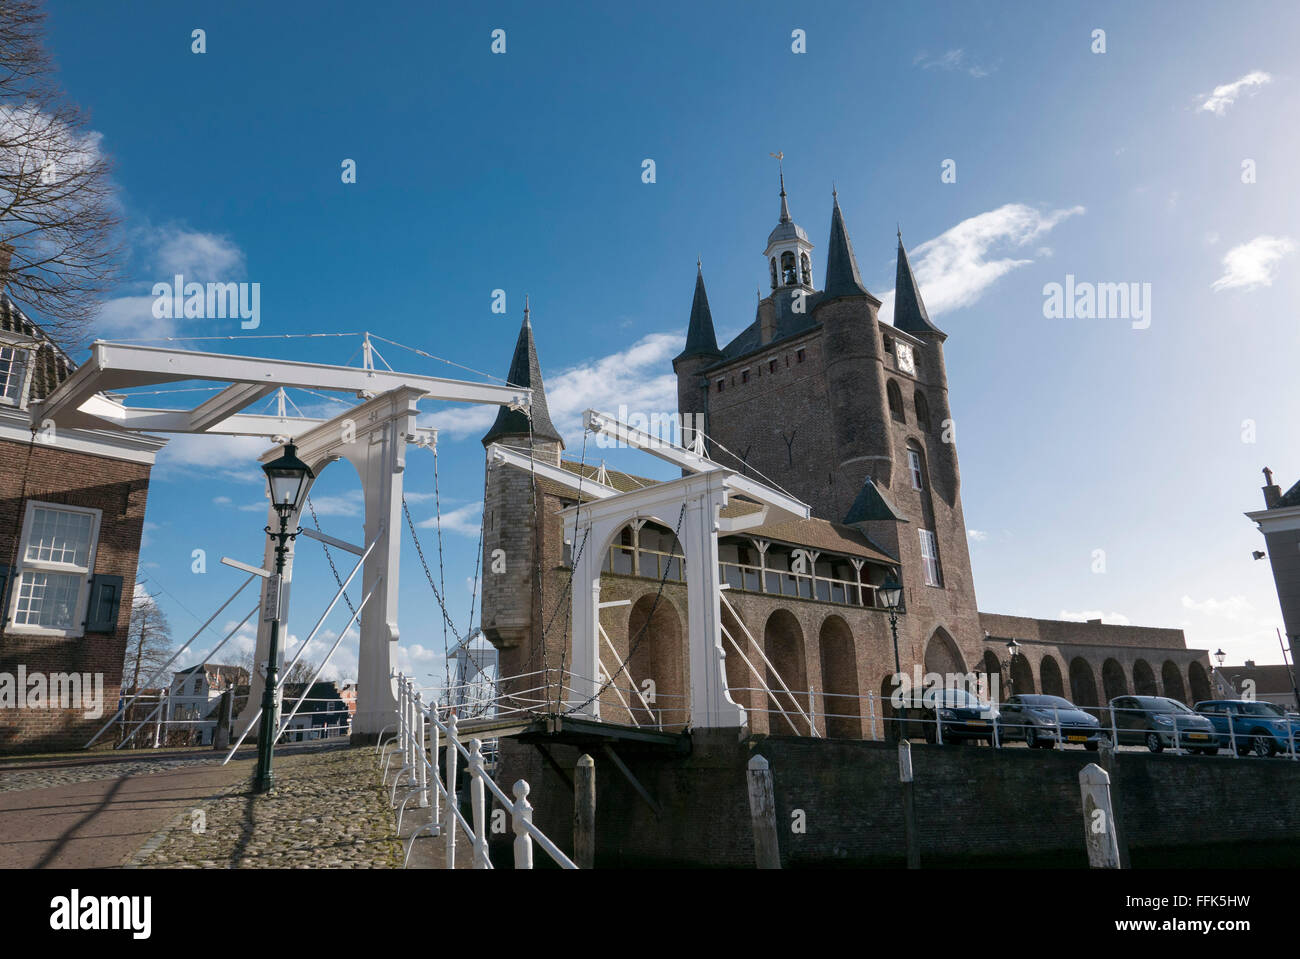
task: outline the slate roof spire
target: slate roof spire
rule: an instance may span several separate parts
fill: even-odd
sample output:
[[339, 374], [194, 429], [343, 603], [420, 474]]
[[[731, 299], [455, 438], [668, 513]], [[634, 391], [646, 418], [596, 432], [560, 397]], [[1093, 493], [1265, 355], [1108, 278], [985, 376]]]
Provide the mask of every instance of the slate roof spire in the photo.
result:
[[839, 204], [836, 192], [833, 187], [833, 207], [823, 296], [825, 300], [846, 296], [871, 296], [861, 278], [851, 243]]
[[901, 227], [898, 232], [897, 268], [893, 324], [896, 328], [915, 334], [936, 334], [946, 339], [946, 335], [931, 322], [917, 286], [901, 237]]
[[[507, 380], [509, 384], [532, 389], [531, 419], [532, 423], [531, 435], [535, 441], [563, 442], [550, 417], [530, 317], [528, 301], [526, 296], [524, 317], [517, 340]], [[529, 414], [523, 410], [514, 410], [504, 406], [499, 409], [496, 420], [481, 442], [486, 446], [505, 436], [527, 438], [529, 434]]]
[[703, 277], [701, 261], [697, 258], [697, 275], [688, 328], [686, 343], [683, 351], [674, 359], [678, 360], [695, 357], [705, 357], [720, 358], [722, 354], [718, 347]]

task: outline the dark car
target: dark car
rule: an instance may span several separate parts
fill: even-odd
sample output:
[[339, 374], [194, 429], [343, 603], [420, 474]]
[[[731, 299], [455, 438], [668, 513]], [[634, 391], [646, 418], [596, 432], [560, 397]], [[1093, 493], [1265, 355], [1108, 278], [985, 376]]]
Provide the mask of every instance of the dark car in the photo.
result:
[[1211, 755], [1218, 752], [1220, 745], [1218, 733], [1209, 719], [1177, 701], [1166, 697], [1150, 696], [1120, 696], [1109, 702], [1119, 744], [1144, 744], [1153, 752], [1160, 752], [1167, 747], [1177, 747]]
[[1195, 710], [1209, 719], [1218, 733], [1220, 744], [1226, 748], [1235, 748], [1239, 754], [1252, 753], [1257, 756], [1268, 757], [1292, 750], [1294, 740], [1300, 740], [1300, 719], [1290, 718], [1284, 709], [1271, 703], [1251, 700], [1212, 700], [1196, 703]]
[[998, 730], [1001, 741], [1024, 740], [1029, 747], [1054, 748], [1057, 742], [1082, 744], [1089, 750], [1097, 750], [1101, 736], [1109, 734], [1098, 719], [1062, 697], [1043, 694], [1025, 694], [1010, 696], [1000, 707]]
[[959, 744], [967, 740], [980, 740], [993, 744], [993, 725], [998, 715], [996, 707], [961, 688], [933, 688], [923, 692], [915, 691], [907, 702], [909, 735], [922, 734], [927, 742], [935, 743], [940, 732], [943, 744]]

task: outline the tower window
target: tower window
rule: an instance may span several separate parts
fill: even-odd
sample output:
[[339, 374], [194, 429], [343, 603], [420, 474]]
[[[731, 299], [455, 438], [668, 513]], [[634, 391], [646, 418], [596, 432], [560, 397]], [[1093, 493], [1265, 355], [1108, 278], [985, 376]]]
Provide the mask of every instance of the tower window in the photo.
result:
[[774, 358], [769, 360], [768, 365], [769, 373], [775, 373], [777, 370], [777, 360]]
[[926, 585], [937, 587], [942, 586], [937, 549], [937, 540], [932, 530], [918, 529]]
[[901, 392], [897, 384], [894, 380], [889, 380], [887, 387], [887, 397], [890, 414], [893, 419], [901, 423], [906, 423], [902, 401]]
[[795, 264], [795, 257], [793, 251], [787, 251], [782, 253], [781, 258], [781, 267], [782, 281], [784, 285], [794, 285], [798, 282]]
[[771, 288], [776, 289], [778, 284], [777, 271], [777, 266], [775, 257], [770, 258], [771, 282]]
[[930, 413], [928, 407], [928, 402], [923, 392], [918, 389], [914, 395], [914, 402], [916, 413], [917, 422], [921, 429], [928, 432], [932, 429]]
[[741, 371], [741, 382], [746, 383], [749, 381], [750, 369], [745, 369]]
[[801, 255], [801, 272], [804, 285], [808, 286], [812, 286], [812, 276], [810, 259], [807, 253], [803, 252]]
[[924, 475], [920, 451], [909, 447], [907, 451], [909, 468], [911, 476], [912, 488], [916, 490], [924, 490]]
[[801, 363], [805, 360], [805, 350], [801, 348], [796, 351], [796, 362]]
[[725, 378], [717, 380], [717, 392], [721, 393], [724, 389], [725, 385]]

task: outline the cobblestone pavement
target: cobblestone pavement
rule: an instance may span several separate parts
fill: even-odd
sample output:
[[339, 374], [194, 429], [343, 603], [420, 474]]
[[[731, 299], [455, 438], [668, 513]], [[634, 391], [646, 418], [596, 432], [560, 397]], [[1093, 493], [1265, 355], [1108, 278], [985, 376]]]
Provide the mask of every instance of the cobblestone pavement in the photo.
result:
[[180, 768], [219, 763], [222, 756], [207, 755], [188, 757], [124, 759], [120, 761], [73, 765], [52, 765], [14, 770], [0, 766], [0, 793], [15, 791], [46, 788], [86, 782], [158, 773]]
[[373, 748], [339, 746], [275, 758], [275, 787], [269, 795], [253, 795], [246, 780], [228, 788], [223, 794], [200, 805], [202, 829], [197, 828], [194, 811], [178, 817], [132, 857], [126, 865], [150, 868], [400, 868], [402, 849], [395, 830], [395, 818], [380, 784]]

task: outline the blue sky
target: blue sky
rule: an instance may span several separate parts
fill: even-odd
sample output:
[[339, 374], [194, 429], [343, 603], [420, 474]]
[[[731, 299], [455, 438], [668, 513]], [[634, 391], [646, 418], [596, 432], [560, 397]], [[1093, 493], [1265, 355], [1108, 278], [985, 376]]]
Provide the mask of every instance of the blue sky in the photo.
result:
[[[893, 289], [895, 224], [900, 223], [933, 318], [943, 328], [977, 593], [984, 611], [1184, 627], [1191, 646], [1226, 649], [1231, 660], [1277, 661], [1278, 611], [1268, 564], [1249, 557], [1263, 542], [1242, 511], [1260, 508], [1261, 467], [1270, 465], [1285, 488], [1300, 477], [1294, 361], [1300, 207], [1293, 174], [1300, 95], [1293, 69], [1300, 13], [1293, 4], [816, 3], [512, 4], [174, 3], [50, 0], [50, 41], [70, 95], [91, 110], [101, 148], [115, 156], [130, 244], [130, 276], [99, 322], [104, 338], [240, 335], [237, 321], [157, 322], [149, 312], [151, 284], [173, 276], [261, 283], [261, 335], [369, 330], [495, 375], [505, 375], [527, 292], [553, 409], [576, 457], [583, 407], [672, 410], [671, 357], [681, 347], [699, 255], [721, 337], [746, 326], [766, 277], [762, 249], [777, 215], [775, 151], [783, 151], [791, 212], [812, 238], [819, 285], [835, 182], [866, 285], [881, 297]], [[254, 458], [262, 444], [180, 438], [161, 456], [151, 489], [142, 571], [183, 640], [239, 580], [216, 556], [261, 557], [264, 500]], [[446, 577], [459, 622], [467, 624], [482, 482], [482, 435], [490, 410], [439, 412]], [[1150, 283], [1150, 327], [1122, 319], [1047, 319], [1045, 283]], [[441, 673], [442, 631], [429, 632], [431, 595], [412, 554], [402, 569], [403, 664]], [[195, 342], [193, 348], [355, 363], [356, 338]], [[353, 474], [339, 466], [322, 476], [315, 497], [327, 531], [355, 540], [361, 527]], [[304, 634], [329, 596], [319, 547], [304, 543], [295, 580], [293, 633]], [[434, 517], [432, 456], [414, 450], [406, 482], [418, 522]], [[383, 347], [393, 367], [458, 376], [453, 368]], [[609, 464], [663, 476], [652, 461], [623, 454]], [[189, 572], [194, 548], [210, 556], [206, 575]], [[492, 313], [492, 290], [506, 290], [508, 314]], [[357, 183], [340, 182], [343, 160], [356, 160]], [[506, 53], [490, 52], [493, 29], [506, 30]], [[206, 54], [191, 53], [193, 29], [206, 31]], [[792, 52], [793, 30], [806, 31], [806, 53]], [[655, 183], [641, 181], [644, 159], [655, 160]], [[956, 182], [941, 182], [944, 160], [955, 161]], [[1243, 161], [1254, 160], [1255, 183], [1242, 183]], [[356, 661], [347, 643], [336, 676]]]

